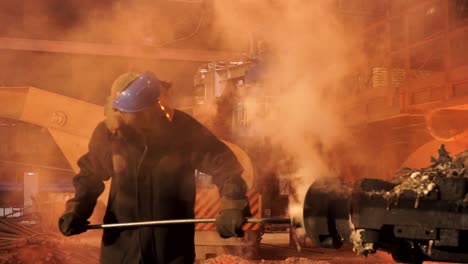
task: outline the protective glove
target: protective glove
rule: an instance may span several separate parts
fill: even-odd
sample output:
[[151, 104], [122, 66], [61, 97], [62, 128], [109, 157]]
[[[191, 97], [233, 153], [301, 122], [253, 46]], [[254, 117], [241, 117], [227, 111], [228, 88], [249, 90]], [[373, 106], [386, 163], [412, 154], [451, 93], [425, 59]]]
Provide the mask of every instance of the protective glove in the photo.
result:
[[87, 229], [86, 227], [90, 222], [83, 218], [72, 212], [68, 212], [68, 213], [63, 214], [59, 219], [58, 223], [59, 229], [62, 234], [66, 236], [69, 236], [79, 234], [84, 232], [88, 230]]
[[244, 233], [242, 227], [246, 221], [246, 217], [250, 216], [250, 212], [247, 200], [231, 200], [223, 198], [221, 202], [221, 209], [220, 213], [216, 219], [216, 229], [220, 236], [224, 238], [235, 237], [243, 237]]
[[217, 231], [221, 237], [225, 238], [234, 237], [243, 237], [244, 233], [242, 227], [246, 220], [243, 214], [242, 210], [234, 209], [229, 209], [225, 210], [222, 210], [219, 215], [216, 219], [216, 227]]

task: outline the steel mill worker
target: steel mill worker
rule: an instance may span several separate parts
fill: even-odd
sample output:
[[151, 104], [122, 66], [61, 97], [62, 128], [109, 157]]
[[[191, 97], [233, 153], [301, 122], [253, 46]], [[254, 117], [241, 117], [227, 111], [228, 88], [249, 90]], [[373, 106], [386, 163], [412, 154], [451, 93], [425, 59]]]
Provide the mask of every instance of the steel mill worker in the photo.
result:
[[[242, 226], [246, 217], [251, 216], [246, 195], [246, 184], [241, 177], [242, 167], [230, 149], [217, 138], [206, 128], [186, 113], [171, 109], [164, 100], [164, 92], [168, 84], [161, 81], [151, 72], [140, 74], [131, 72], [122, 75], [114, 81], [106, 110], [106, 119], [96, 127], [90, 140], [88, 152], [78, 160], [80, 171], [73, 179], [75, 194], [73, 198], [67, 201], [65, 212], [59, 219], [59, 229], [66, 236], [75, 235], [86, 231], [87, 219], [91, 216], [98, 197], [104, 190], [103, 182], [112, 178], [108, 203], [103, 223], [119, 223], [157, 220], [194, 218], [195, 188], [195, 169], [211, 175], [221, 194], [221, 209], [216, 221], [216, 228], [221, 237], [243, 237]], [[195, 224], [184, 224], [153, 227], [145, 227], [104, 230], [101, 247], [101, 263], [151, 263], [166, 264], [193, 263], [195, 258], [194, 236], [195, 232]]]

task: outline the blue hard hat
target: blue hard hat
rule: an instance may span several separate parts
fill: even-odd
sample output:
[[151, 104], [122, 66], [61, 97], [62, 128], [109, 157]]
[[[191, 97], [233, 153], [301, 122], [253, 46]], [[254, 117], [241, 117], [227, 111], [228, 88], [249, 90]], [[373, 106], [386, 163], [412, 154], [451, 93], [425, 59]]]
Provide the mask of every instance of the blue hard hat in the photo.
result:
[[147, 71], [138, 77], [128, 85], [126, 89], [121, 92], [112, 103], [113, 107], [118, 110], [124, 112], [136, 112], [141, 111], [154, 105], [157, 101], [160, 95], [160, 91], [161, 83], [153, 73]]

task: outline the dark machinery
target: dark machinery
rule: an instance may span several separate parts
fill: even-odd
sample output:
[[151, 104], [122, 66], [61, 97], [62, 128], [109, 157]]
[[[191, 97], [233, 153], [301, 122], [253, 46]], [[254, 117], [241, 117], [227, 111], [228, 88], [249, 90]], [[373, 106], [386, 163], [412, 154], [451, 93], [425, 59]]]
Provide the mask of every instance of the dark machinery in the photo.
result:
[[421, 263], [426, 260], [453, 262], [468, 262], [468, 174], [465, 170], [468, 154], [467, 150], [451, 159], [442, 145], [437, 159], [433, 159], [432, 167], [419, 170], [405, 169], [398, 173], [396, 179], [391, 182], [377, 179], [362, 179], [351, 187], [329, 180], [316, 182], [309, 188], [304, 205], [304, 226], [308, 235], [323, 247], [339, 248], [346, 242], [352, 243], [355, 252], [365, 255], [381, 250], [389, 252], [396, 261], [407, 263]]

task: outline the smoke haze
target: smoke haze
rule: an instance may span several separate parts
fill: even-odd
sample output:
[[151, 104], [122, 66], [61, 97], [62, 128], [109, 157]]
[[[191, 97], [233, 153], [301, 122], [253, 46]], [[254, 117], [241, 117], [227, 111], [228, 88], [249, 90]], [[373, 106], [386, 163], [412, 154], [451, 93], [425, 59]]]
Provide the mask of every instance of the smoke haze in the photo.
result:
[[[336, 167], [330, 165], [327, 153], [337, 146], [350, 140], [346, 121], [342, 116], [346, 87], [339, 84], [338, 80], [346, 74], [352, 61], [360, 57], [353, 48], [355, 36], [343, 28], [330, 1], [308, 1], [294, 0], [286, 1], [264, 0], [253, 1], [245, 0], [228, 1], [214, 0], [209, 34], [219, 47], [234, 49], [245, 46], [246, 39], [253, 39], [251, 49], [256, 49], [256, 40], [262, 40], [266, 47], [265, 54], [273, 62], [268, 69], [264, 95], [268, 96], [271, 104], [269, 116], [252, 116], [251, 121], [257, 134], [270, 138], [273, 144], [280, 145], [292, 162], [284, 173], [291, 180], [295, 193], [291, 198], [291, 208], [302, 208], [302, 202], [308, 187], [318, 177], [339, 175]], [[157, 5], [150, 5], [150, 1], [139, 4], [131, 2], [113, 1], [97, 4], [92, 1], [76, 2], [50, 1], [44, 3], [35, 1], [24, 10], [30, 16], [24, 16], [24, 25], [36, 25], [36, 30], [29, 28], [30, 33], [35, 31], [37, 38], [71, 41], [126, 44], [139, 44], [157, 46], [172, 44], [178, 45], [177, 41], [198, 32], [198, 25], [205, 20], [206, 5], [189, 4], [183, 7], [187, 12], [184, 17], [168, 12], [164, 5], [171, 5], [170, 1], [159, 1]], [[2, 85], [33, 85], [67, 95], [98, 103], [104, 102], [113, 79], [120, 74], [129, 70], [140, 71], [148, 69], [156, 72], [161, 78], [179, 82], [174, 93], [186, 96], [190, 94], [192, 74], [198, 65], [192, 63], [153, 61], [143, 59], [107, 58], [103, 60], [97, 56], [52, 54], [37, 52], [11, 52], [4, 54], [1, 67], [7, 72], [0, 75]], [[7, 65], [12, 63], [22, 65], [29, 73], [9, 72]], [[259, 108], [257, 100], [253, 97], [247, 107], [252, 114]], [[20, 32], [9, 33], [32, 38]], [[245, 96], [252, 96], [247, 90]]]
[[308, 188], [317, 178], [338, 176], [339, 172], [337, 167], [331, 166], [328, 153], [334, 148], [350, 140], [347, 123], [342, 114], [347, 91], [345, 86], [340, 86], [338, 80], [348, 73], [350, 62], [359, 56], [351, 49], [355, 42], [354, 37], [347, 32], [336, 19], [336, 10], [330, 5], [330, 1], [302, 1], [298, 0], [284, 1], [254, 1], [241, 0], [237, 1], [215, 1], [217, 13], [216, 20], [220, 32], [226, 32], [225, 41], [232, 41], [233, 36], [230, 32], [245, 32], [264, 40], [268, 47], [266, 54], [273, 63], [269, 66], [264, 87], [266, 91], [263, 95], [269, 96], [271, 107], [267, 117], [254, 115], [260, 107], [257, 98], [247, 92], [247, 111], [254, 114], [250, 121], [256, 132], [269, 138], [286, 152], [286, 156], [292, 157], [293, 163], [285, 176], [289, 177], [295, 194], [290, 197], [290, 214], [301, 219], [304, 198]]
[[[170, 45], [187, 44], [180, 38], [193, 32], [196, 27], [203, 9], [200, 5], [178, 4], [179, 12], [185, 11], [183, 17], [175, 14], [173, 4], [168, 1], [140, 1], [136, 2], [120, 1], [64, 1], [52, 0], [36, 1], [24, 0], [15, 4], [1, 3], [0, 23], [10, 26], [0, 28], [1, 37], [62, 41], [75, 41], [79, 43], [95, 43], [125, 45], [153, 48]], [[77, 54], [70, 54], [30, 51], [0, 50], [0, 86], [32, 86], [102, 105], [108, 95], [113, 80], [119, 75], [127, 71], [139, 71], [152, 70], [162, 79], [172, 81], [174, 85], [173, 93], [178, 97], [185, 97], [190, 91], [192, 83], [192, 76], [199, 62], [165, 61], [151, 59]]]

